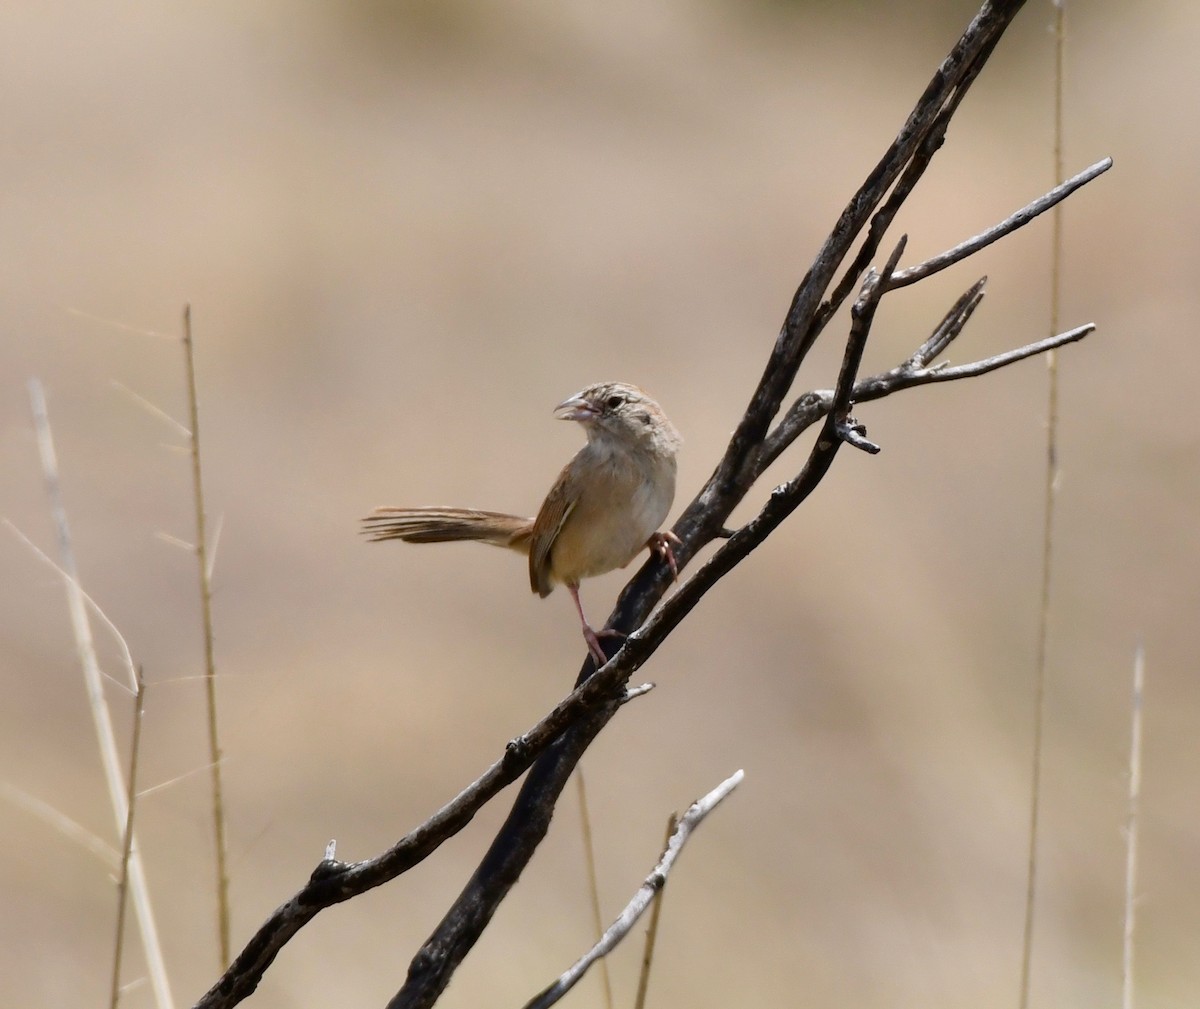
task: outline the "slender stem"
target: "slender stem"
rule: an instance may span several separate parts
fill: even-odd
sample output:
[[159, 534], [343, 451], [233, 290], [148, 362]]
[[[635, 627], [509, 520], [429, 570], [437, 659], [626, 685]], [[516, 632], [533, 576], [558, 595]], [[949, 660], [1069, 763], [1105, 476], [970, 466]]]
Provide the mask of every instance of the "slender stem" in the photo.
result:
[[223, 971], [231, 960], [230, 926], [225, 819], [223, 799], [221, 750], [219, 740], [213, 631], [211, 604], [212, 595], [207, 545], [206, 515], [203, 490], [197, 389], [195, 373], [190, 304], [183, 311], [183, 339], [187, 377], [194, 507], [196, 523], [195, 550], [198, 564], [205, 665], [204, 672], [216, 871], [218, 932], [220, 967]]
[[[666, 885], [659, 891], [652, 906], [650, 922], [648, 926], [637, 990], [635, 998], [634, 1009], [644, 1009], [661, 911]], [[668, 819], [664, 846], [668, 843], [676, 828], [678, 820], [676, 814], [672, 813]]]
[[[1057, 456], [1058, 398], [1057, 352], [1052, 349], [1047, 354], [1048, 375], [1047, 404], [1047, 441], [1043, 509], [1042, 560], [1034, 692], [1034, 716], [1026, 888], [1022, 943], [1019, 1008], [1028, 1009], [1030, 996], [1036, 901], [1045, 711], [1045, 691], [1051, 604], [1051, 581], [1053, 562], [1053, 531], [1059, 472]], [[1055, 71], [1054, 92], [1054, 136], [1053, 175], [1056, 181], [1062, 174], [1062, 116], [1063, 56], [1065, 45], [1065, 0], [1054, 0], [1055, 15], [1054, 30]], [[1062, 239], [1061, 221], [1062, 205], [1055, 205], [1052, 215], [1050, 334], [1057, 332], [1060, 300]]]
[[1122, 1009], [1134, 1009], [1134, 949], [1136, 892], [1137, 884], [1139, 804], [1142, 772], [1143, 699], [1145, 666], [1144, 648], [1140, 643], [1135, 653], [1132, 705], [1128, 808], [1124, 922], [1123, 937], [1123, 984]]
[[118, 911], [115, 932], [112, 978], [110, 997], [110, 1009], [117, 1009], [120, 992], [120, 977], [123, 952], [130, 862], [133, 847], [134, 825], [137, 794], [136, 784], [144, 709], [145, 681], [140, 667], [137, 671], [137, 689], [135, 695], [128, 784], [127, 812], [118, 889]]
[[[592, 831], [583, 768], [581, 764], [576, 769], [575, 775], [577, 784], [581, 819], [581, 830], [584, 847], [590, 899], [595, 934], [598, 940], [603, 934], [603, 922], [595, 858], [594, 840]], [[613, 1009], [611, 979], [607, 961], [602, 959], [600, 966], [605, 1008]]]

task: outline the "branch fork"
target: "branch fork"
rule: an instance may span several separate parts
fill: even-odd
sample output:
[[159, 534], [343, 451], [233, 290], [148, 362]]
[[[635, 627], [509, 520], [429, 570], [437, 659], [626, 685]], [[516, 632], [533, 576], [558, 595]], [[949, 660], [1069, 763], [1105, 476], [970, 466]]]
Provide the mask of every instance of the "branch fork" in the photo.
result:
[[[906, 239], [898, 240], [881, 270], [869, 269], [895, 216], [943, 144], [949, 123], [1024, 0], [987, 0], [935, 73], [898, 135], [841, 214], [794, 295], [757, 387], [713, 472], [676, 523], [671, 534], [676, 570], [682, 573], [701, 550], [716, 540], [716, 549], [664, 600], [673, 572], [652, 555], [624, 589], [606, 625], [629, 635], [600, 668], [590, 656], [583, 661], [574, 691], [527, 733], [511, 741], [494, 765], [435, 814], [378, 857], [356, 864], [331, 863], [328, 876], [315, 877], [266, 921], [218, 983], [196, 1004], [199, 1009], [228, 1009], [252, 992], [280, 949], [318, 910], [391, 880], [430, 855], [506, 785], [529, 771], [508, 816], [474, 874], [411, 963], [406, 981], [388, 1005], [394, 1009], [424, 1009], [434, 1004], [545, 836], [556, 802], [582, 755], [627, 699], [646, 692], [626, 685], [706, 593], [765, 540], [821, 483], [842, 443], [870, 453], [879, 451], [850, 409], [920, 385], [975, 377], [1085, 338], [1095, 327], [1088, 323], [995, 356], [956, 366], [938, 361], [963, 331], [982, 300], [985, 277], [968, 287], [911, 356], [887, 372], [859, 379], [863, 351], [881, 299], [887, 294], [946, 269], [1033, 220], [1112, 167], [1107, 157], [1051, 190], [995, 226], [922, 263], [898, 270]], [[835, 389], [805, 392], [784, 409], [799, 369], [838, 308], [858, 288]], [[810, 426], [823, 422], [822, 429], [797, 475], [773, 490], [750, 521], [732, 531], [727, 520], [772, 463]], [[666, 872], [655, 870], [643, 886], [654, 892]]]

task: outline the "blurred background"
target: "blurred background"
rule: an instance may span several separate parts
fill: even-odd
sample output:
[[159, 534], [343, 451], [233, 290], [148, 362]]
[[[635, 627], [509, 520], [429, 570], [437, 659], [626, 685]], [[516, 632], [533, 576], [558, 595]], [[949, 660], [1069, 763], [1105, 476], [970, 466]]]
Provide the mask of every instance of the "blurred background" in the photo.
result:
[[[192, 304], [209, 520], [220, 525], [214, 596], [236, 949], [307, 877], [331, 837], [346, 860], [373, 856], [458, 791], [568, 690], [584, 651], [567, 595], [530, 595], [520, 559], [476, 546], [363, 545], [356, 520], [377, 504], [455, 503], [531, 514], [582, 436], [549, 413], [564, 396], [597, 379], [633, 380], [658, 398], [685, 436], [677, 513], [710, 472], [760, 373], [795, 286], [842, 206], [880, 155], [977, 5], [963, 2], [506, 4], [491, 0], [313, 3], [7, 4], [0, 13], [0, 314], [0, 514], [54, 552], [25, 382], [45, 382], [82, 582], [126, 637], [149, 682], [140, 782], [140, 835], [178, 1003], [191, 1004], [217, 977], [198, 595], [193, 557], [159, 534], [192, 540], [190, 473], [179, 435], [124, 390], [186, 420], [180, 312]], [[702, 603], [642, 674], [659, 686], [614, 720], [585, 761], [606, 918], [621, 907], [657, 859], [666, 817], [742, 766], [746, 782], [692, 839], [666, 891], [650, 1006], [1013, 1006], [1018, 997], [1045, 457], [1046, 365], [1035, 360], [969, 383], [913, 391], [856, 411], [883, 454], [843, 452], [816, 496]], [[1196, 690], [1199, 474], [1195, 399], [1197, 284], [1195, 3], [1081, 4], [1070, 7], [1065, 152], [1067, 175], [1111, 154], [1116, 168], [1066, 203], [1063, 328], [1094, 320], [1098, 333], [1061, 353], [1061, 492], [1057, 517], [1033, 1004], [1113, 1005], [1119, 994], [1130, 680], [1136, 642], [1146, 642], [1147, 682], [1137, 978], [1142, 1007], [1192, 1006], [1200, 980], [1200, 699]], [[0, 538], [0, 780], [117, 844], [59, 578], [6, 528]], [[902, 220], [911, 264], [989, 226], [1052, 185], [1052, 4], [1031, 2], [1000, 45]], [[99, 1005], [107, 996], [116, 894], [105, 864], [8, 797], [0, 807], [9, 853], [0, 870], [0, 972], [10, 1006]], [[249, 1005], [382, 1005], [401, 984], [410, 957], [465, 881], [511, 801], [510, 789], [424, 864], [390, 885], [322, 914], [285, 949]], [[444, 997], [444, 1006], [520, 1005], [591, 942], [576, 797], [569, 789], [543, 847]], [[864, 370], [888, 369], [913, 351], [959, 292], [987, 272], [990, 293], [951, 356], [957, 363], [1041, 338], [1048, 329], [1048, 218], [953, 270], [884, 302]], [[843, 318], [800, 376], [798, 391], [833, 384]], [[640, 952], [636, 938], [610, 958], [620, 1004], [630, 1004]], [[624, 584], [620, 572], [585, 584], [584, 601], [599, 619]], [[776, 466], [739, 518], [802, 464], [800, 445]], [[97, 629], [104, 668], [120, 678], [119, 647]], [[128, 741], [130, 700], [111, 690], [119, 734]], [[598, 978], [588, 976], [571, 1004], [600, 1006]], [[132, 924], [126, 979], [143, 973]], [[145, 985], [122, 1004], [152, 1005]]]

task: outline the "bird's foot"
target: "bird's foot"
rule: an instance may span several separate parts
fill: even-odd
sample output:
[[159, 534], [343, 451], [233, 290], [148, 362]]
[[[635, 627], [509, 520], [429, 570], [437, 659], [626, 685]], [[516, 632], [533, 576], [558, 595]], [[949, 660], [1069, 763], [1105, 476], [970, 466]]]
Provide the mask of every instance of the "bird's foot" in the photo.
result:
[[607, 627], [597, 631], [585, 622], [583, 626], [582, 631], [590, 653], [595, 661], [598, 668], [606, 664], [609, 658], [600, 643], [600, 637], [618, 638], [624, 639], [627, 635], [620, 631]]
[[648, 540], [646, 545], [652, 554], [656, 555], [667, 564], [671, 572], [673, 582], [678, 579], [678, 568], [673, 547], [682, 545], [681, 540], [672, 532], [668, 531], [664, 532], [659, 531], [653, 534]]
[[588, 644], [588, 650], [592, 654], [592, 658], [595, 662], [598, 669], [608, 661], [608, 657], [605, 652], [600, 643], [600, 636], [604, 635], [604, 631], [597, 633], [587, 624], [583, 624], [583, 638]]

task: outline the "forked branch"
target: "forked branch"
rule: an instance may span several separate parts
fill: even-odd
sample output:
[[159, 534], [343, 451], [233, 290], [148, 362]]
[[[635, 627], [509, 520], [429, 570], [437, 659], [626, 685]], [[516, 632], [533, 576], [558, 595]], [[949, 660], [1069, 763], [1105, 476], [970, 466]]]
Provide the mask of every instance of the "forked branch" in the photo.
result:
[[[411, 963], [406, 982], [389, 1004], [393, 1009], [417, 1009], [434, 1004], [545, 836], [556, 802], [579, 758], [630, 695], [625, 686], [709, 589], [754, 550], [819, 485], [843, 442], [870, 452], [877, 450], [851, 412], [854, 406], [920, 385], [975, 377], [1084, 337], [1094, 328], [1088, 324], [992, 357], [952, 367], [938, 360], [962, 333], [983, 297], [983, 279], [970, 286], [907, 359], [886, 373], [860, 379], [857, 372], [882, 297], [958, 262], [1018, 228], [1104, 172], [1111, 163], [1103, 160], [987, 231], [926, 262], [901, 270], [902, 239], [879, 272], [868, 270], [897, 211], [921, 178], [945, 138], [946, 128], [1005, 30], [1024, 4], [1018, 0], [986, 2], [937, 71], [893, 143], [844, 210], [798, 288], [745, 411], [711, 476], [674, 525], [676, 562], [681, 570], [712, 540], [722, 541], [713, 554], [662, 603], [671, 578], [664, 564], [652, 557], [626, 586], [608, 624], [630, 636], [598, 671], [590, 657], [582, 666], [575, 691], [507, 751], [481, 778], [380, 857], [353, 865], [324, 860], [305, 887], [270, 917], [225, 975], [197, 1005], [209, 1009], [232, 1006], [254, 990], [267, 967], [290, 937], [322, 908], [390, 880], [423, 859], [470, 821], [476, 811], [522, 772], [529, 771], [508, 816], [471, 879]], [[836, 309], [858, 289], [835, 389], [804, 393], [779, 417], [800, 367]], [[825, 422], [797, 475], [774, 489], [752, 520], [730, 532], [726, 521], [767, 469], [808, 427]]]

